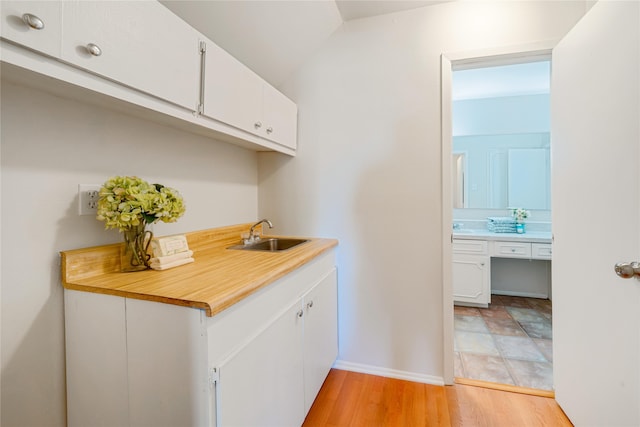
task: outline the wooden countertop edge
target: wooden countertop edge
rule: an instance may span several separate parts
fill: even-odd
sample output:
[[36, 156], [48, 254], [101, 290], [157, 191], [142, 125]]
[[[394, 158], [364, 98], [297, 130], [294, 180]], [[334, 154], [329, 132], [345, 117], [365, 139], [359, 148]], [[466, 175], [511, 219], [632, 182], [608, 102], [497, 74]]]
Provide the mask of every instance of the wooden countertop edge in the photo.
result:
[[209, 317], [213, 316], [210, 305], [205, 302], [191, 301], [173, 298], [169, 298], [155, 295], [143, 294], [125, 291], [121, 291], [113, 289], [100, 288], [93, 286], [62, 282], [65, 289], [116, 296], [134, 299], [145, 300], [176, 305], [204, 310]]
[[[195, 263], [164, 271], [151, 270], [135, 273], [120, 273], [118, 252], [121, 244], [110, 245], [62, 252], [62, 285], [67, 289], [164, 303], [204, 310], [209, 317], [213, 316], [279, 279], [339, 244], [335, 239], [306, 238], [311, 242], [281, 253], [230, 250], [225, 249], [236, 242], [238, 229], [247, 225], [222, 227], [222, 232], [213, 229], [218, 239], [210, 245], [204, 244], [201, 237], [212, 235], [212, 229], [201, 232], [186, 233], [190, 246], [194, 251]], [[224, 230], [231, 230], [231, 237], [225, 236]], [[224, 282], [218, 291], [216, 281]]]

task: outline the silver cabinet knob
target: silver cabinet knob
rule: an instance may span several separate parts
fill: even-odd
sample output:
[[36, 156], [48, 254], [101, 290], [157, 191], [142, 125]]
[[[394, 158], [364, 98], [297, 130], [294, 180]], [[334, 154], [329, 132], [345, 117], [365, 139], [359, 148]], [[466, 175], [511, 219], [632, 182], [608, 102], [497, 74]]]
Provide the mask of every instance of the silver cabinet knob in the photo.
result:
[[86, 48], [87, 52], [96, 57], [101, 55], [102, 53], [102, 51], [100, 47], [93, 43], [90, 43], [86, 45]]
[[258, 121], [259, 122], [255, 122], [254, 124], [254, 128], [257, 129], [261, 128], [262, 127], [262, 123]]
[[297, 317], [301, 318], [302, 316], [303, 318], [304, 312], [303, 310], [299, 310], [297, 313]]
[[270, 134], [273, 132], [273, 128], [272, 127], [268, 127], [266, 130], [267, 133]]
[[619, 263], [615, 264], [614, 269], [618, 276], [626, 279], [636, 277], [640, 277], [640, 263], [634, 262], [629, 263], [624, 261], [623, 263]]
[[308, 309], [313, 307], [314, 303], [313, 304], [313, 300], [311, 301], [308, 303], [307, 302], [307, 307]]
[[40, 18], [35, 15], [29, 13], [25, 13], [22, 17], [23, 21], [31, 28], [36, 30], [40, 30], [44, 28], [44, 23]]

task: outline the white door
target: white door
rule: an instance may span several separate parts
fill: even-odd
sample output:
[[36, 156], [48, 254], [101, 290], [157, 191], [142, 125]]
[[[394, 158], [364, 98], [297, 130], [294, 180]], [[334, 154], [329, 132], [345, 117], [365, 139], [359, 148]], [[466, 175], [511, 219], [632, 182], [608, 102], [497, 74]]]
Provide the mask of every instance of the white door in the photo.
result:
[[554, 237], [553, 262], [554, 382], [557, 401], [576, 426], [640, 426], [640, 282], [635, 279], [621, 279], [614, 272], [614, 264], [621, 261], [640, 261], [640, 29], [640, 3], [635, 1], [599, 1], [553, 50], [552, 75], [552, 218]]

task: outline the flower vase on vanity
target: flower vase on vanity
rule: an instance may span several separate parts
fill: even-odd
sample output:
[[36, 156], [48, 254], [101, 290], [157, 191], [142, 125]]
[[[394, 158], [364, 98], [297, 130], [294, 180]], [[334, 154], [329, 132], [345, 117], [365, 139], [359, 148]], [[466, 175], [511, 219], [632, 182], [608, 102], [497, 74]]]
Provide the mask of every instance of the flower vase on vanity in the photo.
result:
[[522, 208], [511, 208], [512, 217], [516, 220], [516, 233], [521, 234], [525, 234], [525, 225], [524, 220], [530, 216], [530, 212]]

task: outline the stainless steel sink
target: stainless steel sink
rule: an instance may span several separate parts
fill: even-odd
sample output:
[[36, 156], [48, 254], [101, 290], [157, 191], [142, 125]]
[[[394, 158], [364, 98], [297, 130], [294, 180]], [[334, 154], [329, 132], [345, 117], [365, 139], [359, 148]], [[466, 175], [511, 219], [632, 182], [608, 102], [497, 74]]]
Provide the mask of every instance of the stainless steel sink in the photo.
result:
[[285, 238], [266, 238], [254, 243], [243, 245], [230, 246], [228, 249], [257, 251], [278, 252], [287, 250], [309, 241], [305, 239]]

